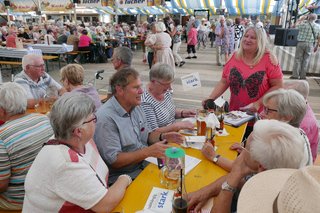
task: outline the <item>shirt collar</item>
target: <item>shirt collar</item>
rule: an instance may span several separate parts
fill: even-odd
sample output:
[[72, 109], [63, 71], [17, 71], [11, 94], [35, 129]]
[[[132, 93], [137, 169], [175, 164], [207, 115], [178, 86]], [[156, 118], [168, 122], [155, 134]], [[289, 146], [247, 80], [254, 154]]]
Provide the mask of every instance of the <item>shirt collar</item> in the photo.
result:
[[115, 97], [114, 95], [113, 95], [110, 100], [112, 105], [113, 105], [117, 113], [122, 117], [128, 117], [131, 115], [123, 108]]

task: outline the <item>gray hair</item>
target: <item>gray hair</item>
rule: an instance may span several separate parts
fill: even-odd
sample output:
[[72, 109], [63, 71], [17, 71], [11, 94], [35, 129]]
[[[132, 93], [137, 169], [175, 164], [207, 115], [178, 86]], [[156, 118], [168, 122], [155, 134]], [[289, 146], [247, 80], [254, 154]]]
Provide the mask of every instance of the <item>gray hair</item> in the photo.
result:
[[227, 19], [226, 21], [226, 25], [229, 26], [233, 25], [233, 20], [231, 19]]
[[293, 89], [300, 93], [306, 100], [309, 94], [309, 83], [306, 81], [289, 80], [285, 80], [283, 85], [285, 89]]
[[309, 22], [315, 22], [313, 21], [317, 20], [317, 14], [312, 13], [308, 15], [308, 18]]
[[288, 116], [292, 118], [289, 122], [289, 124], [295, 127], [299, 127], [302, 120], [306, 112], [307, 107], [306, 102], [302, 95], [296, 91], [292, 89], [287, 90], [283, 89], [279, 89], [270, 92], [266, 94], [263, 98], [263, 102], [264, 106], [270, 99], [273, 99], [277, 104], [276, 110], [279, 115], [281, 119], [286, 119]]
[[8, 82], [3, 84], [0, 86], [0, 108], [4, 109], [8, 115], [12, 116], [17, 114], [21, 114], [26, 112], [27, 106], [27, 94], [23, 87], [16, 83], [12, 82]]
[[111, 89], [112, 94], [115, 95], [116, 93], [116, 86], [120, 86], [122, 88], [126, 87], [131, 81], [136, 79], [139, 78], [139, 74], [135, 69], [130, 67], [127, 67], [120, 70], [114, 74], [113, 75], [110, 79], [110, 83]]
[[167, 81], [172, 81], [174, 78], [174, 71], [172, 67], [170, 65], [162, 63], [157, 63], [152, 66], [152, 67], [149, 74], [149, 79], [150, 81], [155, 79]]
[[236, 58], [243, 58], [244, 54], [244, 51], [242, 45], [242, 41], [245, 36], [248, 32], [249, 30], [253, 30], [254, 31], [256, 35], [257, 45], [256, 55], [254, 59], [253, 60], [253, 64], [257, 64], [259, 62], [266, 52], [268, 52], [271, 54], [273, 53], [271, 52], [270, 52], [268, 47], [267, 44], [267, 36], [265, 30], [262, 28], [257, 28], [254, 26], [250, 26], [248, 27], [247, 27], [241, 40], [239, 49], [236, 53]]
[[41, 58], [41, 60], [43, 60], [42, 57], [42, 55], [32, 54], [28, 54], [24, 56], [23, 55], [22, 62], [22, 67], [25, 71], [27, 65], [34, 64], [34, 63], [37, 59]]
[[304, 145], [305, 141], [303, 136], [301, 134], [299, 129], [292, 126], [286, 123], [280, 121], [274, 120], [260, 120], [255, 123], [253, 131], [251, 134], [252, 140], [249, 145], [250, 153], [251, 158], [256, 161], [264, 167], [264, 169], [288, 168], [292, 168], [299, 169], [301, 164], [304, 158]]
[[164, 23], [163, 22], [159, 22], [154, 26], [156, 27], [156, 31], [158, 32], [162, 32], [166, 31], [166, 27]]
[[114, 58], [116, 58], [122, 61], [122, 63], [126, 65], [131, 66], [133, 55], [132, 50], [129, 48], [125, 46], [120, 46], [122, 47], [118, 47], [114, 49], [113, 59]]
[[84, 94], [80, 93], [66, 93], [55, 102], [53, 106], [49, 116], [50, 118], [50, 122], [54, 132], [55, 138], [59, 140], [68, 140], [72, 138], [72, 134], [73, 130], [81, 125], [89, 115], [95, 111], [95, 105], [92, 99], [88, 96]]

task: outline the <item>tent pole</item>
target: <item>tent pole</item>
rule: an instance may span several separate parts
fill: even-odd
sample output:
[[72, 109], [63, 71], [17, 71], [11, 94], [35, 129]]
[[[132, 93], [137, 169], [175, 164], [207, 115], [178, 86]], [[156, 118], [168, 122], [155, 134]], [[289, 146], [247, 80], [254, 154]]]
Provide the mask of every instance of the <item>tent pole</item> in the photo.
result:
[[11, 24], [9, 11], [9, 7], [7, 7], [7, 21], [10, 28], [11, 28]]
[[77, 18], [76, 9], [77, 3], [74, 3], [74, 23], [77, 24]]

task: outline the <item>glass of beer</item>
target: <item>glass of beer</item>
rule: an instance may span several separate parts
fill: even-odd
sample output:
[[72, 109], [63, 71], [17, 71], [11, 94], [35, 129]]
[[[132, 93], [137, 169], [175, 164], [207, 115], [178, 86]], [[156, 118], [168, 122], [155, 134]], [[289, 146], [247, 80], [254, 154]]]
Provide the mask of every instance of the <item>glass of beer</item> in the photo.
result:
[[202, 110], [197, 110], [196, 114], [197, 124], [197, 135], [200, 136], [205, 136], [206, 134], [206, 119], [205, 121], [207, 114], [207, 110], [200, 109]]

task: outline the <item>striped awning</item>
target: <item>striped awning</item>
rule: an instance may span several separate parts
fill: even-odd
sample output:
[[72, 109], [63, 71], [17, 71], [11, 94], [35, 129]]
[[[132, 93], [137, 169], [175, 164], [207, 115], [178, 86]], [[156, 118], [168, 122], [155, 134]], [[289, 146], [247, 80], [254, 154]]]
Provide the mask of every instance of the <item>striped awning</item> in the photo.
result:
[[215, 9], [220, 9], [225, 8], [230, 15], [242, 15], [247, 14], [252, 15], [256, 15], [272, 13], [275, 9], [275, 5], [280, 4], [279, 7], [280, 9], [285, 0], [276, 1], [274, 0], [262, 0], [258, 1], [248, 0], [223, 0], [225, 1], [217, 0], [171, 0], [172, 6], [174, 8], [181, 8], [185, 9], [189, 12], [193, 13], [193, 9], [209, 9], [210, 15], [217, 14]]

